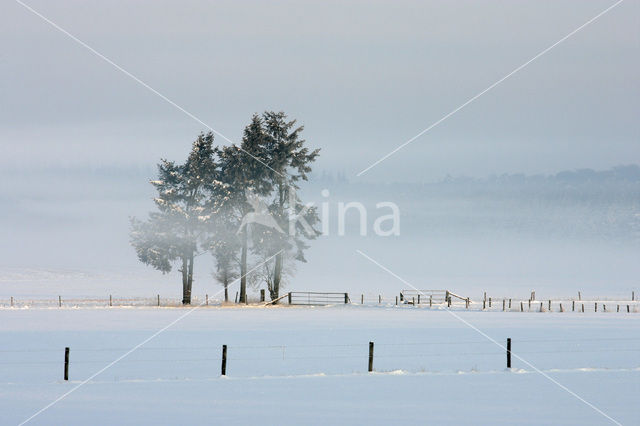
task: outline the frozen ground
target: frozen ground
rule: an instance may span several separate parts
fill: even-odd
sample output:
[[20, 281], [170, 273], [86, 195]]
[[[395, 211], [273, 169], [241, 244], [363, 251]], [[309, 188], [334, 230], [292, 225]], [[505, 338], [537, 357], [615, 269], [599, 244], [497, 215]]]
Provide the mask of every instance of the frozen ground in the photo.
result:
[[[409, 307], [366, 307], [356, 306], [316, 308], [200, 308], [32, 420], [31, 424], [136, 424], [142, 422], [164, 424], [336, 424], [389, 424], [398, 423], [473, 424], [606, 424], [612, 422], [514, 356], [521, 357], [622, 424], [637, 424], [640, 420], [637, 404], [640, 387], [640, 315], [636, 313], [551, 313], [455, 312], [503, 345], [507, 337], [513, 338], [513, 370], [505, 370], [505, 351], [448, 313]], [[158, 330], [187, 312], [183, 309], [162, 308], [1, 309], [0, 336], [0, 410], [3, 424], [18, 424]], [[64, 346], [71, 347], [70, 383], [62, 382]], [[221, 344], [229, 345], [227, 378], [219, 377]], [[374, 374], [367, 374], [368, 341], [375, 341]]]

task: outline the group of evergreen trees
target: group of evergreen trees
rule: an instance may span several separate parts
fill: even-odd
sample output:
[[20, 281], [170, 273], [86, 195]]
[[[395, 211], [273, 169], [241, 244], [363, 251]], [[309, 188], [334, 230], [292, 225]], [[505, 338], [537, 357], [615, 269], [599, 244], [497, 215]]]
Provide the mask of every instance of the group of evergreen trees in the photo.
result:
[[[283, 112], [266, 112], [261, 115], [254, 115], [244, 130], [241, 146], [215, 146], [213, 133], [201, 133], [193, 143], [191, 151], [184, 165], [163, 159], [158, 166], [158, 179], [151, 182], [159, 194], [154, 200], [157, 208], [146, 220], [131, 219], [131, 241], [140, 261], [164, 273], [169, 273], [176, 262], [180, 265], [183, 288], [183, 304], [190, 304], [193, 279], [194, 257], [207, 252], [214, 256], [216, 267], [216, 279], [225, 287], [225, 301], [228, 301], [228, 285], [240, 278], [240, 302], [246, 302], [248, 280], [260, 279], [266, 283], [272, 300], [278, 298], [283, 276], [291, 269], [293, 260], [304, 261], [304, 250], [308, 247], [305, 241], [317, 237], [320, 233], [313, 227], [319, 220], [315, 208], [304, 208], [295, 192], [301, 180], [307, 180], [312, 164], [317, 158], [319, 150], [310, 151], [301, 137], [302, 126], [296, 127], [296, 120], [289, 120]], [[269, 215], [274, 218], [278, 229], [257, 223], [241, 226], [246, 215], [252, 212], [255, 196], [266, 202]]]

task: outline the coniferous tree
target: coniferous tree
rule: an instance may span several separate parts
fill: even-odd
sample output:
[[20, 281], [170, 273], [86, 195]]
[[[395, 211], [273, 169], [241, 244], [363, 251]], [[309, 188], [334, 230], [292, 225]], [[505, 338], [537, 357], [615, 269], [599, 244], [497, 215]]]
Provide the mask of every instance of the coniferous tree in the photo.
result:
[[302, 222], [295, 219], [303, 206], [295, 191], [299, 189], [298, 182], [308, 180], [308, 174], [311, 170], [311, 165], [316, 159], [319, 154], [319, 149], [311, 151], [304, 145], [306, 141], [300, 137], [304, 126], [296, 127], [296, 120], [289, 120], [284, 112], [271, 112], [263, 113], [264, 129], [266, 137], [266, 158], [270, 167], [267, 171], [273, 188], [273, 200], [269, 208], [273, 217], [281, 224], [281, 228], [285, 230], [285, 235], [272, 229], [263, 230], [266, 235], [258, 236], [262, 243], [275, 257], [275, 263], [273, 269], [273, 276], [269, 288], [272, 300], [278, 298], [282, 279], [286, 251], [294, 249], [295, 254], [294, 258], [304, 262], [304, 250], [308, 247], [304, 240], [316, 238], [320, 233], [312, 227], [319, 222], [316, 209], [308, 208], [302, 216]]
[[134, 247], [140, 261], [166, 273], [171, 271], [173, 263], [177, 261], [181, 264], [183, 291], [183, 304], [190, 304], [193, 280], [194, 258], [215, 214], [219, 208], [219, 203], [212, 202], [210, 194], [219, 191], [218, 171], [214, 156], [213, 143], [213, 133], [200, 134], [193, 144], [187, 161], [182, 166], [163, 159], [158, 166], [158, 179], [151, 182], [159, 194], [154, 200], [158, 211], [150, 213], [146, 222], [131, 218], [131, 243]]
[[244, 216], [253, 211], [247, 197], [251, 195], [264, 196], [270, 192], [272, 185], [269, 177], [265, 145], [266, 141], [262, 121], [259, 115], [254, 114], [249, 125], [245, 126], [242, 142], [239, 148], [234, 145], [220, 148], [219, 153], [221, 164], [221, 172], [225, 183], [230, 189], [230, 198], [228, 202], [231, 206], [232, 211], [230, 215], [235, 218], [236, 224], [235, 228], [239, 234], [240, 248], [239, 264], [240, 268], [240, 303], [246, 302], [246, 297], [248, 262], [248, 243], [249, 229], [245, 226], [240, 228]]

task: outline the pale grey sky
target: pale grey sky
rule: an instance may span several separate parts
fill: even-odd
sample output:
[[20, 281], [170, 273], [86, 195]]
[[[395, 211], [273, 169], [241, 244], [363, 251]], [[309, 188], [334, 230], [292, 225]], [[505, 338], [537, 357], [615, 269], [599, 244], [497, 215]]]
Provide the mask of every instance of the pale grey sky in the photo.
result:
[[[614, 1], [435, 1], [423, 2], [189, 1], [59, 1], [25, 0], [31, 6], [233, 140], [237, 140], [252, 113], [269, 109], [284, 110], [306, 125], [305, 136], [312, 146], [322, 148], [319, 169], [343, 170], [354, 179], [356, 173], [614, 3]], [[543, 173], [586, 167], [601, 169], [640, 161], [640, 86], [640, 2], [628, 0], [362, 177], [366, 180], [422, 181], [438, 179], [447, 174], [480, 176], [506, 172]], [[201, 126], [13, 1], [0, 4], [0, 165], [7, 167], [50, 165], [153, 165], [161, 156], [181, 160]]]

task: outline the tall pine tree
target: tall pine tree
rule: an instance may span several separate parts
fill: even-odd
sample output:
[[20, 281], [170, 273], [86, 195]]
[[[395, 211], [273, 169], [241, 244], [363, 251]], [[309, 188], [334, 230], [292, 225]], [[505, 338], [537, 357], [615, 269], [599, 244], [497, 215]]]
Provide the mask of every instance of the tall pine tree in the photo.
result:
[[158, 179], [151, 182], [159, 194], [154, 200], [158, 211], [150, 213], [146, 222], [132, 217], [130, 239], [140, 261], [166, 273], [171, 272], [173, 263], [178, 262], [181, 266], [183, 290], [183, 304], [190, 304], [193, 280], [194, 257], [208, 230], [213, 217], [219, 208], [219, 203], [212, 202], [210, 194], [219, 191], [219, 172], [214, 156], [212, 132], [198, 136], [185, 163], [181, 165], [163, 159], [158, 166]]
[[224, 181], [230, 188], [230, 202], [236, 222], [235, 229], [239, 230], [240, 248], [239, 264], [240, 268], [240, 303], [246, 302], [246, 298], [248, 262], [248, 239], [249, 231], [246, 226], [239, 229], [243, 217], [253, 209], [248, 201], [248, 195], [253, 194], [259, 196], [264, 196], [271, 192], [272, 185], [267, 164], [266, 138], [264, 133], [262, 119], [255, 113], [249, 124], [245, 127], [242, 142], [239, 148], [234, 145], [221, 148], [219, 152], [221, 164], [221, 171]]
[[270, 211], [279, 223], [282, 229], [288, 230], [287, 235], [280, 234], [271, 230], [266, 230], [270, 235], [266, 237], [264, 241], [271, 240], [268, 246], [275, 258], [275, 264], [273, 270], [273, 277], [269, 289], [272, 300], [278, 298], [281, 285], [285, 258], [285, 251], [295, 249], [295, 258], [300, 261], [304, 261], [304, 250], [308, 247], [304, 240], [316, 238], [320, 233], [311, 227], [319, 221], [315, 208], [311, 208], [306, 211], [303, 218], [312, 229], [306, 229], [301, 225], [305, 222], [296, 221], [292, 230], [289, 225], [301, 209], [302, 205], [295, 191], [299, 188], [298, 183], [302, 180], [306, 181], [311, 170], [311, 165], [319, 155], [319, 149], [311, 151], [305, 146], [305, 140], [300, 137], [304, 126], [296, 126], [296, 120], [289, 120], [284, 112], [270, 112], [263, 113], [264, 129], [266, 140], [266, 152], [267, 164], [271, 167], [267, 170], [273, 189], [273, 200], [270, 206]]

